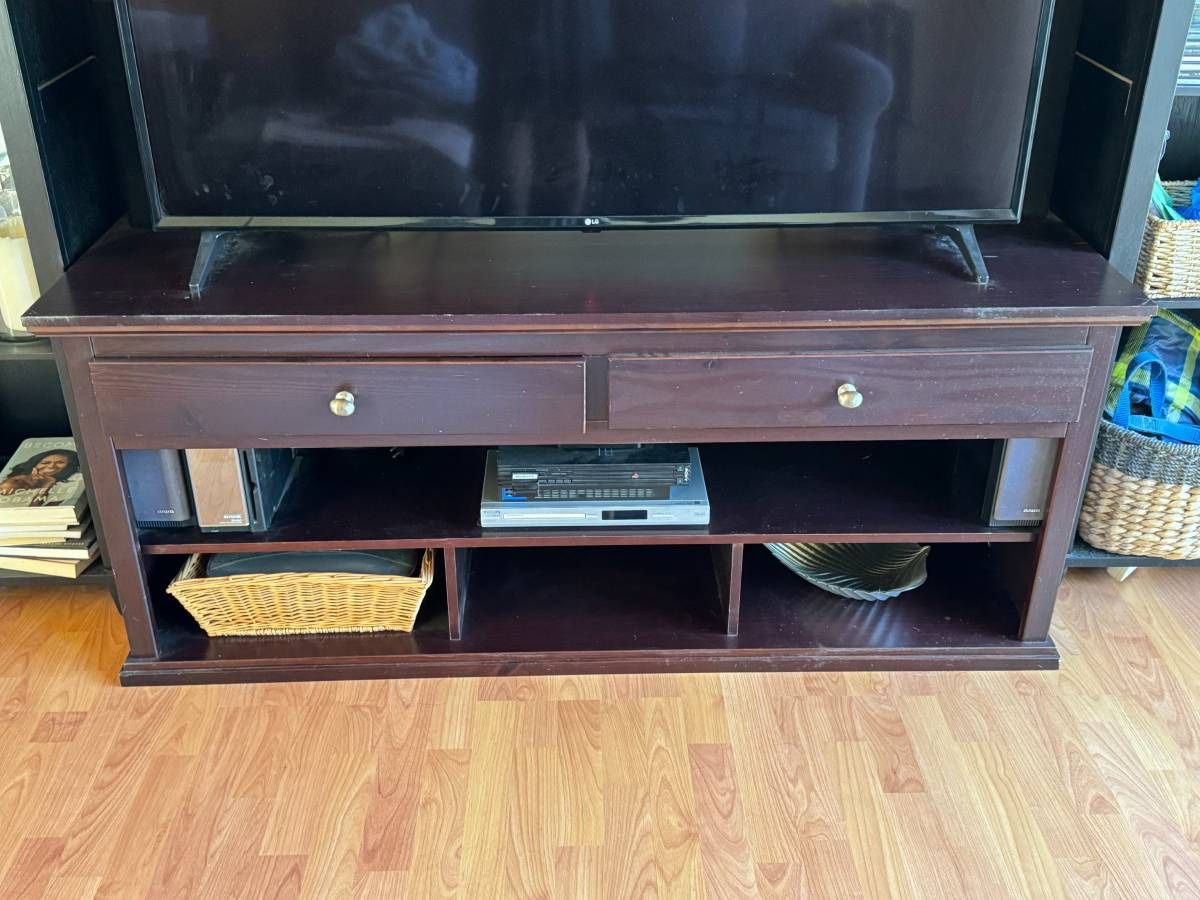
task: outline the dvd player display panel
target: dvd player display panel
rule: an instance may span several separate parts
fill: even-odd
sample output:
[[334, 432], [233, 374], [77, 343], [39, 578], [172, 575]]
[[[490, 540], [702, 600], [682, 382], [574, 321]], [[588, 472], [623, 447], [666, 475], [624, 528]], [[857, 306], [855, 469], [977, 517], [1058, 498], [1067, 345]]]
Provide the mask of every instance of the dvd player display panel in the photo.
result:
[[[686, 484], [691, 476], [692, 458], [689, 448], [672, 445], [655, 445], [644, 447], [507, 447], [497, 450], [497, 477], [500, 484], [511, 488], [525, 496], [539, 496], [535, 487], [548, 485], [561, 489], [566, 487], [587, 488], [636, 488], [667, 487]], [[659, 499], [667, 498], [660, 493]]]

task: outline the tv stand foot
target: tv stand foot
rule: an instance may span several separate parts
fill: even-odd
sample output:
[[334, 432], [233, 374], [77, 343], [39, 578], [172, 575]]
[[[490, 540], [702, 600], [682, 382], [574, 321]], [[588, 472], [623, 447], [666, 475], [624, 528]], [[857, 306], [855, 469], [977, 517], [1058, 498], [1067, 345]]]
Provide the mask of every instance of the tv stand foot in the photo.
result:
[[206, 230], [201, 233], [198, 248], [189, 281], [189, 293], [191, 300], [199, 299], [224, 251], [225, 242], [233, 233], [228, 231]]
[[935, 230], [937, 234], [945, 236], [952, 240], [962, 255], [976, 282], [985, 287], [989, 282], [990, 278], [986, 264], [976, 236], [974, 226], [969, 224], [965, 225], [943, 223], [936, 226]]

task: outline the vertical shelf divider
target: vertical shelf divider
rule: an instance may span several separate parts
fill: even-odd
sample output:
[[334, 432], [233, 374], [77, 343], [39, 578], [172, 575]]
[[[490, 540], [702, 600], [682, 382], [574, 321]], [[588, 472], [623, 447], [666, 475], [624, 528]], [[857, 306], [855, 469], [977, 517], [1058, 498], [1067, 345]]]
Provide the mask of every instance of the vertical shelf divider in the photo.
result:
[[711, 549], [719, 597], [726, 617], [726, 635], [737, 636], [739, 628], [742, 581], [742, 568], [744, 544], [713, 545]]
[[461, 640], [463, 633], [463, 626], [466, 608], [469, 583], [471, 558], [471, 548], [446, 545], [443, 550], [450, 640]]

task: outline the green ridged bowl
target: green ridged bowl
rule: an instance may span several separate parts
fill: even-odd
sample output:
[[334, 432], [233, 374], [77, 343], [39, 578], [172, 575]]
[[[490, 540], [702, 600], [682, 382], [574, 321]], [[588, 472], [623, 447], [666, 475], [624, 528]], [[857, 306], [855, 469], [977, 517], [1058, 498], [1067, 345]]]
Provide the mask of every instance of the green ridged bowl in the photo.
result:
[[764, 545], [768, 551], [794, 573], [818, 588], [845, 598], [876, 602], [890, 599], [920, 586], [927, 578], [926, 561], [931, 548], [925, 545], [913, 544], [851, 544], [778, 543]]

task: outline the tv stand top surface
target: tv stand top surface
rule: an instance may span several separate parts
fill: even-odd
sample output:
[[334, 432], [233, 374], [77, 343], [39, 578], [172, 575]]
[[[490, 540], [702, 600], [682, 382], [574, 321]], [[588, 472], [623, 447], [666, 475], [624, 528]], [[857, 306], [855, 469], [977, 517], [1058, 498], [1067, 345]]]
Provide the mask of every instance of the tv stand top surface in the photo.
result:
[[87, 254], [27, 314], [26, 323], [39, 333], [262, 331], [475, 331], [635, 329], [738, 329], [1026, 323], [1135, 323], [1146, 320], [1151, 303], [1067, 228], [1052, 223], [980, 227], [979, 236], [992, 281], [986, 288], [973, 282], [954, 243], [926, 228], [826, 228], [663, 231], [549, 232], [254, 232], [234, 237], [201, 297], [189, 298], [188, 283], [197, 245], [197, 232], [149, 233], [119, 226]]

